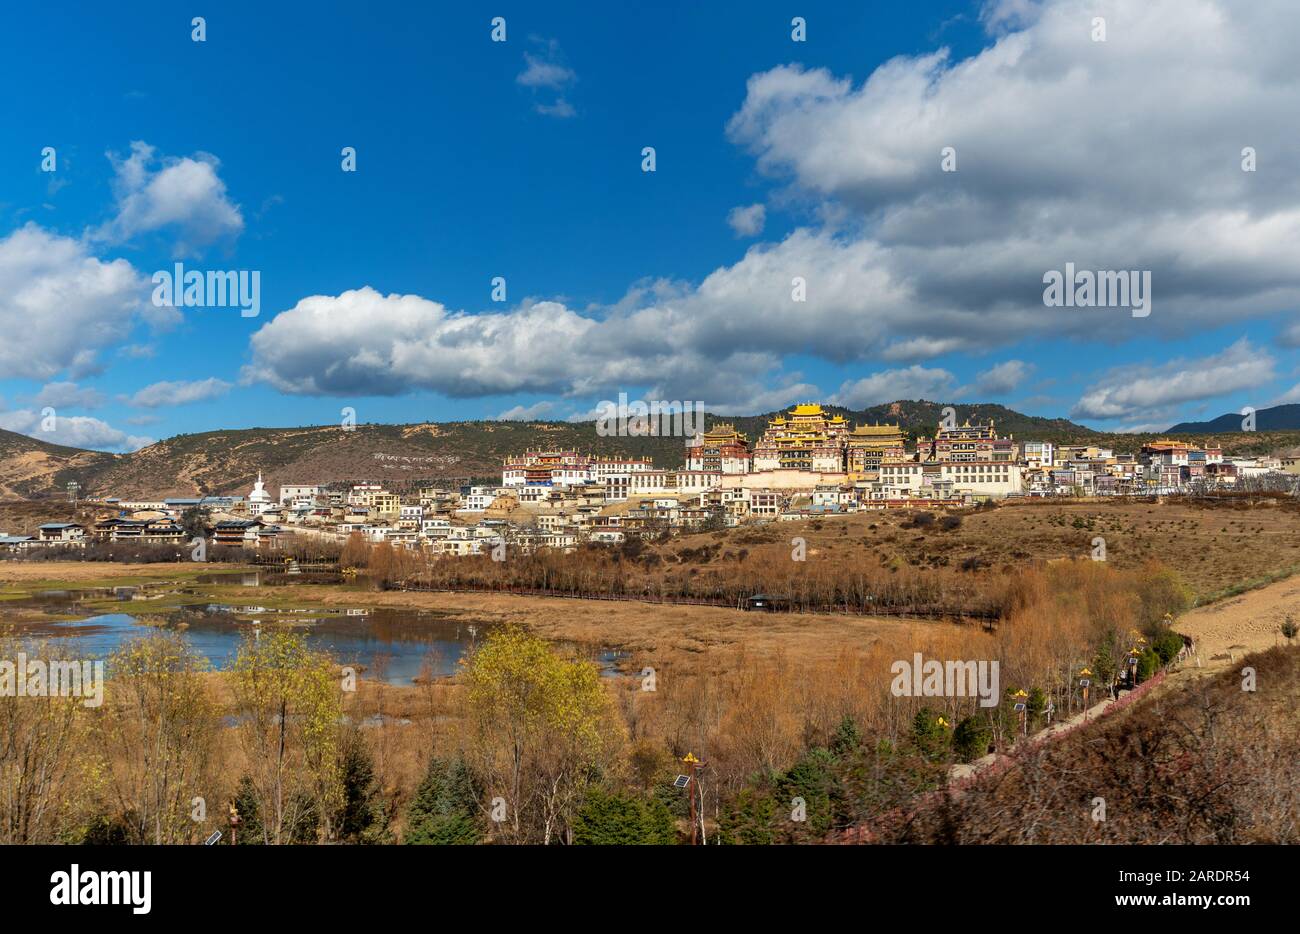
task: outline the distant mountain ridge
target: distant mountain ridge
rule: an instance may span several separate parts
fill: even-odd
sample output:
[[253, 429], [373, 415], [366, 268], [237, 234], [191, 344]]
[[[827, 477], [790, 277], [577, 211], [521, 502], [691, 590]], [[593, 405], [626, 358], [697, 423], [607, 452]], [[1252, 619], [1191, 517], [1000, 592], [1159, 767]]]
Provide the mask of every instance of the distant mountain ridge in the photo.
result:
[[[1258, 409], [1255, 413], [1254, 431], [1287, 431], [1300, 430], [1300, 404], [1281, 404], [1270, 408]], [[1243, 431], [1244, 416], [1239, 413], [1227, 413], [1209, 421], [1199, 422], [1185, 422], [1175, 425], [1168, 430], [1168, 434], [1236, 432]]]
[[[59, 446], [0, 429], [0, 498], [26, 498], [64, 494], [68, 481], [78, 482], [82, 494], [151, 497], [246, 494], [261, 470], [273, 492], [283, 483], [328, 483], [371, 479], [401, 488], [404, 484], [499, 479], [503, 458], [528, 448], [553, 447], [576, 449], [595, 454], [651, 456], [657, 465], [670, 468], [684, 464], [685, 444], [681, 437], [601, 437], [595, 423], [488, 421], [440, 423], [339, 425], [225, 430], [173, 436], [130, 454], [112, 454]], [[1067, 443], [1096, 443], [1132, 452], [1156, 435], [1118, 435], [1095, 431], [1066, 420], [1031, 416], [994, 404], [952, 404], [958, 422], [992, 420], [1000, 432], [1028, 439]], [[910, 437], [934, 434], [947, 404], [922, 400], [901, 400], [858, 410], [829, 405], [823, 407], [855, 424], [897, 422]], [[1238, 419], [1234, 434], [1218, 440], [1229, 453], [1266, 453], [1284, 445], [1300, 445], [1300, 436], [1268, 431], [1241, 433]], [[725, 421], [756, 442], [772, 417], [784, 410], [738, 418], [706, 414], [706, 428]]]

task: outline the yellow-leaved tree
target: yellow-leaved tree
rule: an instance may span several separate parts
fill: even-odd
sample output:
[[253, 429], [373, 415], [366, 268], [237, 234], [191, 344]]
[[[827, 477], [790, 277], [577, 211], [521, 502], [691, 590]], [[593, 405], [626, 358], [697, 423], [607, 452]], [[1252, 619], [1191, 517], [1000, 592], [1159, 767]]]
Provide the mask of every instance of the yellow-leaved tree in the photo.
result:
[[103, 756], [102, 769], [107, 778], [107, 793], [133, 844], [193, 843], [223, 816], [212, 797], [211, 767], [218, 724], [215, 707], [203, 679], [207, 663], [178, 632], [157, 631], [128, 642], [110, 657], [108, 665], [112, 676], [111, 704], [102, 714], [99, 754]]
[[301, 636], [278, 630], [247, 637], [240, 647], [233, 669], [236, 714], [263, 843], [272, 844], [329, 840], [333, 834], [332, 822], [344, 797], [339, 740], [342, 715], [341, 683], [337, 666], [327, 654], [309, 650]]
[[543, 640], [512, 626], [491, 634], [466, 662], [467, 712], [470, 757], [485, 782], [487, 800], [482, 803], [496, 832], [510, 842], [547, 844], [570, 836], [572, 817], [586, 789], [612, 771], [625, 736], [610, 699], [592, 663], [562, 658]]

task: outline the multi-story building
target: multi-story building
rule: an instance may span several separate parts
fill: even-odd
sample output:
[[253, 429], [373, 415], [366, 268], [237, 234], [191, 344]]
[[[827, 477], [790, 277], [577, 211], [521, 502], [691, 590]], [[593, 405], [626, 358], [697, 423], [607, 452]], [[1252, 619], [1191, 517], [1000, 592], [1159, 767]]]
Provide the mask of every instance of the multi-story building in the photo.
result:
[[753, 456], [750, 451], [747, 437], [737, 432], [732, 424], [720, 423], [689, 441], [686, 462], [686, 470], [705, 471], [724, 474], [742, 474], [750, 472], [753, 464]]
[[281, 484], [279, 488], [279, 501], [281, 506], [296, 507], [305, 505], [310, 506], [314, 505], [317, 497], [324, 491], [319, 485], [297, 484]]
[[906, 438], [898, 424], [888, 425], [857, 425], [845, 438], [847, 472], [852, 476], [860, 477], [868, 473], [876, 474], [885, 461], [903, 461], [906, 456], [905, 444]]
[[845, 439], [849, 431], [847, 421], [840, 415], [829, 416], [818, 403], [802, 403], [793, 407], [787, 415], [779, 415], [769, 421], [768, 428], [753, 449], [753, 468], [754, 472], [785, 469], [827, 473], [843, 473], [845, 466], [844, 461]]
[[570, 450], [528, 450], [524, 454], [508, 457], [503, 464], [502, 485], [507, 487], [518, 486], [568, 486], [591, 482], [591, 459], [589, 455]]
[[1052, 442], [1040, 441], [1027, 441], [1022, 444], [1023, 452], [1023, 458], [1029, 468], [1034, 469], [1052, 468], [1055, 464], [1055, 447]]
[[1017, 446], [1013, 438], [998, 436], [992, 420], [986, 425], [981, 424], [971, 425], [968, 421], [961, 426], [945, 427], [940, 425], [934, 438], [918, 438], [917, 447], [920, 460], [941, 462], [964, 461], [984, 461], [1008, 463], [1017, 460]]

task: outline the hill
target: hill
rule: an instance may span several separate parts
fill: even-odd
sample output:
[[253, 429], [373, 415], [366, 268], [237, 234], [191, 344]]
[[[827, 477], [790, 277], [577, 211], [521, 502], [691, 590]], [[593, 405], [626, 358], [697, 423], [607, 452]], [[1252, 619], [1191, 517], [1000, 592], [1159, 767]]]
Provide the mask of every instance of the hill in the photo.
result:
[[[1291, 431], [1300, 430], [1300, 404], [1285, 404], [1257, 410], [1255, 427], [1256, 431]], [[1172, 434], [1235, 432], [1242, 432], [1243, 415], [1236, 413], [1227, 413], [1209, 421], [1180, 423], [1170, 428], [1167, 433]]]
[[64, 492], [66, 483], [75, 480], [86, 486], [121, 455], [110, 454], [57, 445], [5, 430], [0, 430], [0, 499], [23, 499]]
[[[227, 430], [177, 435], [130, 454], [120, 455], [62, 447], [0, 429], [0, 499], [28, 498], [62, 494], [68, 481], [78, 481], [84, 494], [148, 497], [245, 494], [261, 470], [274, 493], [280, 483], [325, 483], [371, 479], [399, 489], [433, 481], [447, 482], [498, 479], [503, 457], [530, 448], [570, 448], [597, 454], [647, 456], [667, 469], [684, 464], [684, 440], [676, 437], [600, 437], [594, 423], [482, 421], [396, 425], [358, 424], [346, 430], [338, 425]], [[1023, 440], [1032, 439], [1066, 443], [1097, 443], [1128, 453], [1159, 435], [1122, 435], [1103, 433], [1066, 420], [1028, 416], [998, 404], [953, 405], [958, 421], [993, 421], [999, 431]], [[903, 400], [859, 410], [826, 406], [852, 423], [898, 422], [910, 438], [932, 434], [941, 419], [945, 403]], [[1241, 432], [1238, 425], [1223, 434], [1188, 435], [1188, 441], [1220, 443], [1227, 454], [1260, 454], [1300, 445], [1300, 432]], [[755, 442], [775, 412], [739, 417], [705, 416], [706, 427], [727, 421]]]

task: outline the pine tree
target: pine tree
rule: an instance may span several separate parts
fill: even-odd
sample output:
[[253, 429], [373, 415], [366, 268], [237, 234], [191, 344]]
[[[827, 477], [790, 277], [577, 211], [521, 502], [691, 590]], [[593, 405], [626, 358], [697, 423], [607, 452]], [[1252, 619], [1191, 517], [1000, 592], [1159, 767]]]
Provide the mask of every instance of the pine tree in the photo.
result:
[[263, 827], [261, 823], [255, 788], [250, 776], [244, 775], [238, 785], [234, 803], [239, 819], [235, 834], [237, 845], [260, 845], [265, 843]]
[[856, 722], [851, 716], [846, 714], [842, 719], [831, 741], [830, 750], [839, 758], [856, 751], [862, 745], [862, 734]]
[[478, 790], [469, 767], [459, 758], [449, 761], [434, 756], [408, 810], [404, 843], [422, 845], [470, 845], [478, 843], [483, 835], [477, 815]]
[[337, 834], [340, 841], [367, 844], [388, 842], [387, 811], [374, 773], [373, 760], [359, 731], [354, 731], [349, 735], [344, 752], [343, 769], [344, 798], [342, 807], [336, 819]]
[[985, 718], [979, 715], [971, 715], [961, 720], [954, 732], [953, 741], [954, 751], [963, 762], [971, 762], [986, 755], [992, 738], [991, 731]]

